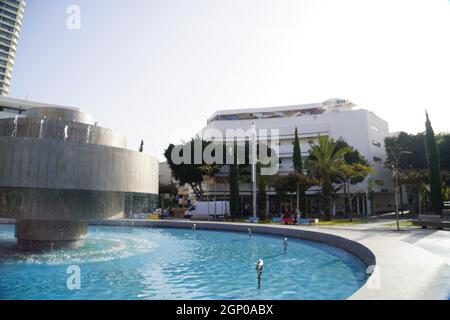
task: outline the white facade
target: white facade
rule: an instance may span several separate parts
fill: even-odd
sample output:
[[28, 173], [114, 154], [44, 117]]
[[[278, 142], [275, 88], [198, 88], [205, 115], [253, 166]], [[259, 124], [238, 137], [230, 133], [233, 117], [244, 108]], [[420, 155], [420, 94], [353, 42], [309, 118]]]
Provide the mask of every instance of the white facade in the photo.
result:
[[[257, 129], [279, 129], [279, 156], [281, 161], [279, 169], [279, 173], [287, 173], [293, 171], [292, 157], [295, 126], [298, 128], [302, 154], [304, 158], [308, 155], [310, 143], [315, 141], [319, 135], [327, 135], [336, 139], [342, 138], [350, 145], [356, 149], [367, 159], [374, 170], [363, 183], [353, 186], [353, 192], [361, 193], [361, 197], [365, 197], [368, 185], [368, 179], [382, 181], [383, 185], [376, 186], [372, 189], [376, 192], [373, 207], [374, 211], [388, 211], [393, 209], [392, 196], [393, 190], [390, 171], [384, 167], [386, 156], [384, 145], [384, 140], [389, 134], [388, 123], [371, 112], [364, 109], [355, 109], [353, 104], [347, 100], [337, 99], [330, 99], [323, 103], [267, 108], [239, 109], [215, 112], [208, 120], [208, 124], [202, 132], [206, 132], [210, 129], [217, 129], [224, 133], [228, 129], [238, 129], [249, 130], [253, 121]], [[242, 185], [239, 191], [243, 194], [250, 194], [250, 185]], [[226, 186], [214, 186], [218, 193], [224, 194]], [[358, 201], [357, 206], [362, 206], [363, 201]]]
[[18, 42], [20, 30], [22, 25], [25, 7], [25, 0], [0, 0], [0, 96], [6, 96], [9, 94], [13, 68]]

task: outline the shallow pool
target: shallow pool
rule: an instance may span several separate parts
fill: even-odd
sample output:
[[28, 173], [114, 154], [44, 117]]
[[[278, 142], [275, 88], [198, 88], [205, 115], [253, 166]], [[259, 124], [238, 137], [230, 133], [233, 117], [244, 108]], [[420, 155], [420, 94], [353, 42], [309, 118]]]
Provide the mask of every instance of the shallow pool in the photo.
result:
[[[344, 251], [324, 244], [289, 238], [287, 253], [284, 253], [283, 238], [254, 234], [250, 238], [247, 234], [230, 232], [180, 229], [135, 228], [125, 227], [90, 227], [85, 246], [78, 249], [63, 249], [40, 253], [23, 253], [15, 251], [14, 225], [0, 225], [0, 299], [345, 299], [361, 287], [367, 279], [366, 267], [359, 259]], [[80, 271], [80, 289], [68, 290], [67, 279], [75, 275], [66, 272], [71, 265], [78, 266]], [[260, 258], [264, 259], [264, 270], [260, 289], [257, 288], [256, 262]]]

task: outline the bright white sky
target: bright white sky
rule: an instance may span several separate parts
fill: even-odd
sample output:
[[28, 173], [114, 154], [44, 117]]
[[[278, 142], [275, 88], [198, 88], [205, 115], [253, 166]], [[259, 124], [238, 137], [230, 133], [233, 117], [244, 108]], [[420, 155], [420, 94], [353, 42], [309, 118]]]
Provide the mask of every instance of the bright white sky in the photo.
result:
[[[145, 140], [145, 151], [163, 159], [163, 150], [170, 143], [188, 139], [205, 125], [207, 118], [218, 109], [273, 106], [320, 102], [333, 97], [346, 98], [387, 120], [392, 131], [418, 132], [424, 130], [424, 112], [427, 108], [435, 131], [449, 131], [450, 107], [450, 2], [446, 0], [228, 0], [57, 0], [28, 0], [16, 61], [10, 97], [20, 98], [79, 107], [93, 115], [103, 125], [120, 131], [129, 138], [129, 147], [138, 149], [140, 138]], [[66, 9], [71, 3], [81, 7], [81, 30], [71, 31], [66, 28]]]

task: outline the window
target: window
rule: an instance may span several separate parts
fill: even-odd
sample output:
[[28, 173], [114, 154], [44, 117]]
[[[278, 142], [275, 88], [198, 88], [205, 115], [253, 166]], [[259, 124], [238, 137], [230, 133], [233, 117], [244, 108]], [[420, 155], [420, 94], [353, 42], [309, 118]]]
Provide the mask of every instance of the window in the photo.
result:
[[380, 128], [372, 124], [371, 127], [374, 131], [379, 132], [381, 131]]
[[373, 160], [376, 162], [381, 162], [382, 160], [382, 159], [378, 157], [374, 157]]
[[16, 114], [21, 114], [21, 110], [12, 108], [4, 107], [0, 107], [0, 111]]

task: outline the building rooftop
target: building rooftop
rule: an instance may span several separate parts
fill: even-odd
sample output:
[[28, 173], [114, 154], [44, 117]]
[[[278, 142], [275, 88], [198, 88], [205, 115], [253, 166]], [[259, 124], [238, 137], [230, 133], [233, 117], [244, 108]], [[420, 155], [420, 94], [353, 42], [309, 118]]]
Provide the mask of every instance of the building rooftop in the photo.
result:
[[80, 111], [80, 109], [78, 108], [71, 107], [51, 104], [32, 101], [12, 98], [8, 98], [6, 97], [0, 96], [0, 112], [2, 108], [6, 108], [18, 110], [26, 110], [31, 108], [44, 107], [59, 108]]
[[351, 110], [356, 105], [349, 101], [350, 100], [336, 98], [327, 100], [321, 103], [315, 103], [296, 105], [274, 107], [254, 108], [248, 108], [224, 110], [220, 110], [214, 113], [207, 121], [208, 124], [213, 121], [232, 120], [239, 120], [258, 119], [273, 118], [292, 117], [305, 115], [318, 114], [331, 111]]

